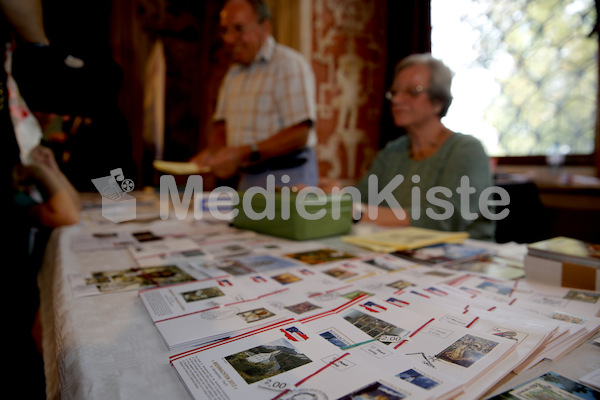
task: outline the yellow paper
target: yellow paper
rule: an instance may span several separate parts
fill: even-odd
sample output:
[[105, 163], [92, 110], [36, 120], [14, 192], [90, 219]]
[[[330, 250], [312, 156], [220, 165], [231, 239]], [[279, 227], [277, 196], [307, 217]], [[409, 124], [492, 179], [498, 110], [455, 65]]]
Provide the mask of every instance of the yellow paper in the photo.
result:
[[154, 160], [153, 166], [157, 170], [166, 173], [174, 175], [188, 175], [206, 173], [210, 172], [210, 168], [202, 168], [198, 167], [195, 163], [189, 162], [182, 162], [159, 160]]
[[395, 251], [400, 251], [418, 248], [439, 243], [459, 243], [468, 238], [468, 232], [451, 232], [439, 231], [415, 227], [402, 228], [386, 230], [366, 235], [356, 236], [348, 236], [341, 239], [345, 242], [373, 249], [386, 250], [386, 252]]

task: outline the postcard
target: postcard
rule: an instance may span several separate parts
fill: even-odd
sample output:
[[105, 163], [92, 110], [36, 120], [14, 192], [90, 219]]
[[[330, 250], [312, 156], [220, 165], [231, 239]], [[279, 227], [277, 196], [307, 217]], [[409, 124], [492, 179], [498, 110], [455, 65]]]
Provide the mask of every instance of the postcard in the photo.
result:
[[[157, 320], [154, 323], [168, 348], [173, 351], [186, 351], [221, 339], [234, 337], [263, 329], [287, 321], [294, 319], [286, 310], [278, 309], [268, 303], [264, 298], [229, 303], [171, 317]], [[147, 309], [155, 315], [156, 311], [151, 311], [153, 299], [149, 299]]]
[[[229, 339], [180, 354], [171, 357], [171, 364], [193, 398], [197, 399], [214, 398], [217, 392], [221, 398], [252, 400], [278, 397], [286, 399], [286, 394], [297, 396], [302, 393], [309, 394], [312, 390], [307, 379], [331, 368], [337, 368], [343, 354], [335, 354], [335, 349], [326, 341], [306, 327], [292, 321], [237, 338]], [[306, 392], [302, 392], [305, 385], [306, 381]]]
[[200, 280], [163, 288], [159, 287], [140, 291], [139, 296], [147, 310], [153, 322], [158, 322], [164, 320], [215, 309], [226, 305], [256, 298], [256, 293], [252, 290], [247, 281], [238, 281], [231, 277]]

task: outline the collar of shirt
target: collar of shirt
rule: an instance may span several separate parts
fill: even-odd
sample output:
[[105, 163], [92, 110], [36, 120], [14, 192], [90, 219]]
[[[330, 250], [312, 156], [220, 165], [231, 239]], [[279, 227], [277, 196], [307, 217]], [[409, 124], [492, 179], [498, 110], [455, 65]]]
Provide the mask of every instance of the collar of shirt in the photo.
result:
[[257, 54], [255, 59], [252, 64], [254, 64], [262, 61], [267, 62], [271, 59], [275, 50], [275, 46], [276, 44], [273, 36], [269, 35], [265, 41], [262, 45], [258, 53]]

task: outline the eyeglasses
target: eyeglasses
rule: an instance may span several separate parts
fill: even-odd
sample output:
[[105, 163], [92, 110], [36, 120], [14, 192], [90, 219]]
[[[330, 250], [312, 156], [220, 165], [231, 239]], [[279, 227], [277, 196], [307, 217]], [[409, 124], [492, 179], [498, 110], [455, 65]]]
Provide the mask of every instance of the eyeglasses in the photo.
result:
[[410, 88], [406, 88], [399, 90], [392, 88], [385, 92], [385, 98], [390, 101], [397, 95], [395, 94], [401, 93], [408, 96], [413, 99], [424, 93], [429, 91], [429, 89], [420, 85]]
[[222, 38], [229, 34], [232, 34], [237, 37], [242, 36], [252, 29], [254, 26], [260, 24], [257, 22], [253, 22], [246, 25], [237, 24], [230, 26], [225, 27], [225, 26], [220, 27], [219, 34]]

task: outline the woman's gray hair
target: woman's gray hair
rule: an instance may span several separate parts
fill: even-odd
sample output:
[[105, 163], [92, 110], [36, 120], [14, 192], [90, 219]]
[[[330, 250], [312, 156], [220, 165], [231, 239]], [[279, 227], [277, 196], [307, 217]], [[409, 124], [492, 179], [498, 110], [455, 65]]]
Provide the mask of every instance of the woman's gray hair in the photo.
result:
[[441, 61], [435, 58], [429, 53], [423, 53], [421, 54], [412, 54], [401, 60], [396, 66], [394, 72], [394, 77], [402, 70], [410, 66], [417, 65], [426, 65], [429, 69], [431, 74], [428, 91], [429, 96], [432, 101], [441, 102], [442, 108], [438, 114], [440, 118], [445, 116], [451, 104], [453, 99], [451, 91], [451, 85], [453, 77], [452, 71]]

